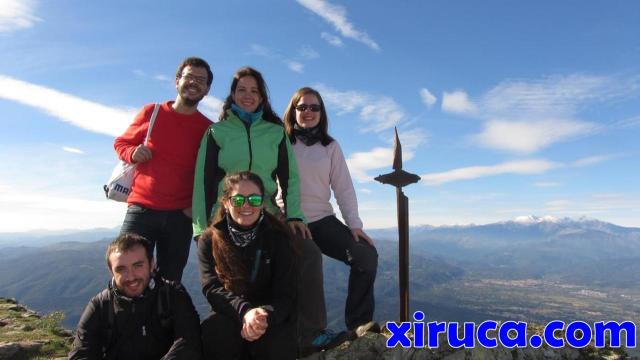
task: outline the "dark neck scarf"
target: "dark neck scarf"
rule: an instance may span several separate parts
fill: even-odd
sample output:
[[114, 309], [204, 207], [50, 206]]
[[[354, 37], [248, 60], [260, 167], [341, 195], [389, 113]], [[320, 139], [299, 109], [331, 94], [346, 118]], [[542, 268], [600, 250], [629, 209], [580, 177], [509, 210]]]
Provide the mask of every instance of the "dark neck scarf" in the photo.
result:
[[320, 141], [321, 141], [322, 134], [320, 128], [319, 124], [312, 128], [307, 129], [299, 127], [297, 123], [294, 126], [293, 134], [296, 138], [301, 141], [307, 146], [311, 146]]
[[245, 247], [252, 242], [257, 236], [257, 232], [260, 224], [264, 217], [263, 212], [253, 227], [249, 229], [244, 229], [231, 218], [227, 212], [225, 215], [227, 222], [227, 227], [232, 241], [236, 246], [241, 247]]

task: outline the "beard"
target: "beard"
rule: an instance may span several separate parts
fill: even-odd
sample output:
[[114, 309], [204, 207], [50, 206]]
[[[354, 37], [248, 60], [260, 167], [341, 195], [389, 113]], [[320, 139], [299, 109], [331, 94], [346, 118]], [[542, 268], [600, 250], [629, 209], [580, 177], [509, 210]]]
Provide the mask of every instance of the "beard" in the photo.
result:
[[195, 99], [187, 98], [183, 97], [182, 99], [184, 104], [189, 107], [195, 107], [203, 97], [202, 97]]
[[[192, 85], [192, 86], [185, 87], [181, 90], [179, 94], [184, 104], [189, 107], [194, 107], [204, 98], [205, 94], [202, 93], [202, 89], [200, 87], [196, 87]], [[200, 95], [198, 95], [195, 97], [188, 97], [190, 96], [188, 92], [188, 88], [193, 88], [197, 90]]]

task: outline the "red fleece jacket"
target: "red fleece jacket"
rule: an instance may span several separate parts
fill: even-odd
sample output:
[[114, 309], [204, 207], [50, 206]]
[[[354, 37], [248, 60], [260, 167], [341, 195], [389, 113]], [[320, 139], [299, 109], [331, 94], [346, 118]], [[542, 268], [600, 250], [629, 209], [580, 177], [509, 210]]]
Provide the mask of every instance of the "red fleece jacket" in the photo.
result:
[[[128, 198], [128, 203], [141, 205], [156, 210], [177, 210], [191, 207], [195, 163], [201, 138], [212, 122], [199, 112], [188, 115], [175, 112], [172, 108], [173, 101], [168, 101], [161, 105], [147, 145], [152, 150], [152, 158], [148, 161], [138, 164], [134, 178], [131, 192]], [[115, 139], [114, 146], [119, 158], [124, 161], [131, 163], [133, 153], [136, 147], [144, 142], [154, 104], [148, 104], [140, 111], [123, 135]]]

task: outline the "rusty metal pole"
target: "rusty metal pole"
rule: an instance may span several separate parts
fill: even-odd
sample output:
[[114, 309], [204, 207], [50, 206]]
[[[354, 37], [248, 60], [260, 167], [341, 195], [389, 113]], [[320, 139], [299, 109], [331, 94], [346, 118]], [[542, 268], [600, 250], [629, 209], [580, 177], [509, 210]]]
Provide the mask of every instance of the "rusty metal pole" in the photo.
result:
[[409, 238], [408, 229], [408, 199], [400, 188], [396, 188], [397, 197], [399, 240], [399, 279], [400, 301], [400, 322], [408, 321], [409, 307], [409, 246], [408, 242]]
[[389, 184], [396, 187], [397, 203], [398, 232], [399, 236], [399, 279], [400, 301], [400, 322], [408, 321], [409, 317], [409, 216], [408, 199], [402, 191], [402, 187], [419, 181], [420, 177], [402, 170], [402, 152], [397, 130], [395, 130], [393, 172], [376, 177], [375, 180], [384, 184]]

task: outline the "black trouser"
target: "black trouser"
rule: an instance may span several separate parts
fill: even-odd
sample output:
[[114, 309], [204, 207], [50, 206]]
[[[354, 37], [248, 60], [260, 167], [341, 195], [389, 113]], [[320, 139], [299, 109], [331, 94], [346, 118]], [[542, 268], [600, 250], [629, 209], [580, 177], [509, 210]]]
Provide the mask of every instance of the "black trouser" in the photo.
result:
[[315, 337], [319, 335], [327, 326], [327, 320], [324, 293], [323, 278], [322, 251], [312, 239], [304, 238], [297, 233], [294, 240], [299, 257], [298, 262], [298, 273], [297, 312], [297, 328], [298, 342], [301, 348], [309, 346]]
[[120, 233], [133, 233], [147, 238], [156, 248], [156, 262], [159, 274], [167, 280], [181, 281], [182, 274], [187, 262], [192, 238], [192, 221], [180, 210], [161, 211], [147, 208], [134, 204], [129, 206]]
[[265, 333], [258, 339], [251, 342], [244, 340], [241, 336], [241, 324], [237, 317], [231, 317], [217, 313], [212, 313], [201, 323], [204, 359], [219, 360], [254, 359], [277, 360], [284, 360], [295, 359], [297, 355], [295, 328], [294, 323], [288, 322], [268, 327]]
[[377, 270], [378, 254], [375, 248], [362, 239], [355, 241], [350, 229], [334, 216], [329, 216], [308, 224], [314, 240], [317, 245], [325, 255], [345, 263], [351, 267], [350, 272], [345, 310], [345, 323], [348, 329], [352, 330], [361, 325], [372, 320], [375, 306], [374, 297], [374, 283]]

